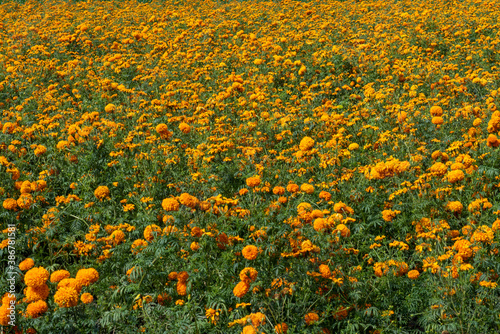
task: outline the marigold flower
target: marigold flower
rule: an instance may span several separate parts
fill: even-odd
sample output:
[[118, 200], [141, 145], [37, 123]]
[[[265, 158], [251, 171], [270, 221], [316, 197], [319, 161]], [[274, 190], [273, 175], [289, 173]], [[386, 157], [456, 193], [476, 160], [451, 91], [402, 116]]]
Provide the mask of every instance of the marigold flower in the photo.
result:
[[34, 202], [33, 197], [30, 193], [22, 193], [18, 199], [17, 202], [17, 206], [21, 208], [22, 209], [29, 209]]
[[248, 187], [253, 188], [259, 185], [261, 182], [260, 176], [254, 176], [246, 179], [246, 183]]
[[34, 265], [34, 260], [30, 258], [26, 258], [26, 259], [19, 263], [19, 268], [21, 271], [25, 271], [31, 269]]
[[328, 224], [327, 224], [325, 219], [323, 218], [318, 218], [314, 220], [313, 226], [314, 230], [318, 232], [324, 230], [328, 227]]
[[336, 226], [336, 231], [340, 232], [341, 236], [345, 238], [349, 237], [351, 234], [350, 229], [346, 226], [344, 224], [340, 224]]
[[46, 147], [42, 145], [38, 145], [34, 151], [34, 153], [36, 156], [40, 156], [44, 154], [45, 152], [46, 154], [47, 149]]
[[311, 137], [305, 136], [301, 141], [299, 145], [299, 149], [302, 151], [307, 151], [311, 150], [314, 146], [315, 142]]
[[183, 296], [187, 294], [187, 287], [186, 283], [182, 281], [178, 281], [176, 287], [177, 293], [181, 296]]
[[182, 271], [177, 274], [177, 280], [183, 282], [187, 282], [188, 278], [189, 278], [189, 274], [185, 271]]
[[443, 111], [441, 107], [439, 106], [433, 106], [430, 108], [430, 112], [432, 116], [441, 116], [443, 113]]
[[244, 327], [243, 326], [242, 334], [257, 334], [256, 330], [255, 329], [252, 325], [248, 325]]
[[382, 213], [382, 217], [384, 221], [390, 222], [395, 218], [397, 214], [401, 213], [401, 211], [397, 210], [383, 210]]
[[254, 268], [250, 267], [247, 267], [242, 270], [241, 271], [239, 275], [240, 280], [249, 283], [253, 282], [257, 278], [258, 272]]
[[38, 300], [29, 304], [28, 305], [26, 309], [26, 315], [31, 318], [36, 318], [47, 312], [48, 308], [48, 306], [46, 302], [42, 300]]
[[3, 201], [3, 208], [7, 210], [15, 211], [17, 208], [18, 207], [17, 202], [15, 199], [11, 198], [8, 198]]
[[78, 302], [78, 293], [76, 289], [68, 286], [69, 287], [64, 287], [58, 288], [58, 289], [54, 295], [54, 302], [60, 306], [58, 307], [64, 308], [76, 306]]
[[114, 104], [110, 103], [105, 106], [105, 112], [107, 113], [111, 113], [115, 111], [116, 111], [116, 106]]
[[249, 316], [251, 322], [253, 327], [256, 328], [264, 324], [265, 324], [266, 317], [263, 313], [259, 312], [255, 312], [257, 313], [251, 313]]
[[308, 194], [312, 194], [314, 191], [314, 186], [306, 183], [305, 183], [300, 186], [300, 190]]
[[320, 272], [322, 277], [325, 278], [329, 278], [331, 275], [331, 271], [328, 265], [323, 264], [319, 266], [319, 272]]
[[63, 287], [70, 287], [75, 289], [78, 293], [80, 292], [82, 288], [82, 284], [75, 278], [65, 278], [58, 283], [57, 288], [59, 289]]
[[348, 150], [351, 151], [357, 150], [359, 148], [359, 144], [355, 143], [351, 143], [348, 147]]
[[194, 209], [198, 205], [199, 201], [197, 198], [187, 193], [183, 193], [179, 198], [180, 203], [190, 208]]
[[148, 242], [146, 240], [142, 239], [138, 239], [134, 241], [131, 246], [131, 250], [133, 254], [137, 254], [147, 247], [148, 246]]
[[310, 325], [318, 321], [319, 319], [319, 318], [318, 314], [314, 312], [309, 312], [311, 313], [306, 314], [304, 318], [307, 325]]
[[161, 228], [155, 224], [151, 224], [153, 225], [148, 225], [145, 229], [143, 234], [145, 239], [149, 242], [150, 242], [156, 237], [160, 236], [162, 232]]
[[190, 249], [193, 251], [197, 251], [200, 247], [199, 243], [197, 242], [192, 242], [190, 246]]
[[444, 123], [444, 119], [441, 117], [433, 117], [431, 121], [432, 123], [436, 125], [440, 125]]
[[459, 213], [463, 210], [463, 206], [461, 202], [457, 201], [451, 201], [453, 202], [449, 202], [446, 204], [446, 208], [450, 211], [454, 213]]
[[258, 250], [256, 246], [252, 245], [248, 245], [243, 248], [242, 253], [243, 257], [248, 260], [255, 260], [258, 254]]
[[190, 133], [191, 129], [191, 128], [187, 123], [183, 122], [179, 124], [179, 127], [180, 131], [186, 134]]
[[99, 274], [96, 269], [92, 268], [87, 268], [89, 269], [80, 269], [77, 273], [76, 275], [76, 279], [81, 286], [88, 286], [93, 283], [97, 282], [99, 278]]
[[418, 278], [420, 274], [418, 270], [412, 270], [407, 273], [408, 278], [412, 279], [413, 280]]
[[279, 195], [283, 195], [285, 191], [285, 188], [280, 186], [275, 186], [277, 187], [274, 187], [272, 191], [274, 193], [272, 194]]
[[463, 171], [461, 170], [454, 170], [447, 173], [446, 177], [448, 181], [448, 182], [453, 183], [459, 182], [465, 178], [465, 175]]
[[45, 284], [35, 287], [27, 287], [25, 291], [25, 294], [27, 302], [32, 302], [40, 300], [45, 300], [49, 296], [50, 290], [46, 283]]
[[109, 188], [106, 186], [99, 186], [95, 189], [94, 194], [94, 196], [101, 201], [104, 199], [109, 198], [110, 194]]
[[276, 334], [287, 334], [288, 330], [288, 326], [287, 324], [283, 322], [284, 323], [277, 324], [274, 328]]
[[500, 144], [500, 142], [495, 134], [489, 134], [489, 136], [487, 138], [487, 146], [489, 147], [493, 147], [495, 148], [499, 146]]
[[41, 267], [36, 267], [38, 268], [33, 268], [31, 269], [25, 274], [24, 279], [25, 284], [30, 287], [39, 287], [45, 284], [49, 277], [49, 273], [48, 272], [45, 268]]
[[89, 293], [83, 293], [80, 298], [80, 301], [81, 299], [82, 303], [87, 304], [91, 303], [93, 300], [93, 296]]
[[178, 211], [179, 207], [179, 203], [176, 199], [172, 198], [167, 198], [162, 201], [162, 208], [166, 211]]
[[325, 191], [321, 191], [319, 194], [319, 198], [326, 201], [330, 201], [330, 200], [332, 196], [329, 192]]
[[53, 272], [50, 277], [50, 282], [55, 283], [59, 282], [64, 279], [70, 277], [70, 273], [68, 271], [64, 270], [56, 270], [58, 271]]
[[233, 292], [234, 295], [239, 298], [243, 297], [248, 291], [249, 289], [249, 283], [244, 281], [241, 281], [234, 287]]

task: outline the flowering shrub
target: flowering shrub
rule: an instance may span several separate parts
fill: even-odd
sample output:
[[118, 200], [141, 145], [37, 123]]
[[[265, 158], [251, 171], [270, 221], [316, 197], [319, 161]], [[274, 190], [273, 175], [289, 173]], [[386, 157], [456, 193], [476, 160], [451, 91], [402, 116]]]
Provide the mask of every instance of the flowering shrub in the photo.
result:
[[50, 1], [1, 2], [0, 15], [0, 270], [16, 272], [14, 295], [7, 274], [0, 278], [0, 326], [9, 327], [10, 306], [15, 304], [16, 328], [1, 328], [7, 332], [62, 333], [493, 333], [500, 332], [499, 251], [500, 221], [500, 132], [499, 1], [318, 1], [128, 1]]

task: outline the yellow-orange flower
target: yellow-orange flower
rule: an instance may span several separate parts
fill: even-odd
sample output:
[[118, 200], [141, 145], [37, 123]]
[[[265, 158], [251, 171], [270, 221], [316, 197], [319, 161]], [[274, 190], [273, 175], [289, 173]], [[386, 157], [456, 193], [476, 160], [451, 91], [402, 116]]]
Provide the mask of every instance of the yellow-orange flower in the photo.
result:
[[21, 271], [25, 271], [30, 269], [34, 266], [34, 262], [33, 259], [29, 258], [27, 258], [20, 263], [19, 262], [19, 267]]
[[36, 287], [27, 287], [25, 291], [26, 299], [27, 302], [32, 302], [40, 300], [46, 300], [50, 292], [50, 290], [46, 283], [44, 284]]
[[241, 271], [239, 275], [240, 280], [243, 281], [250, 283], [254, 281], [257, 277], [258, 273], [254, 268], [250, 267], [247, 267], [242, 270]]
[[190, 126], [187, 123], [183, 122], [179, 124], [179, 127], [180, 131], [186, 134], [188, 134], [191, 130]]
[[53, 272], [50, 277], [50, 282], [55, 283], [59, 282], [64, 279], [70, 277], [70, 273], [68, 271], [64, 270], [56, 270], [58, 271]]
[[304, 318], [307, 325], [310, 325], [318, 321], [319, 319], [319, 318], [318, 314], [314, 312], [309, 312], [311, 313], [306, 314]]
[[248, 260], [255, 260], [258, 254], [258, 250], [256, 246], [252, 245], [248, 245], [243, 248], [242, 253], [243, 257]]
[[167, 198], [162, 201], [162, 208], [166, 211], [178, 211], [179, 207], [179, 202], [174, 198]]
[[312, 194], [314, 191], [314, 186], [306, 183], [305, 183], [301, 185], [300, 188], [301, 191], [304, 192], [308, 194]]
[[102, 201], [104, 199], [109, 198], [110, 194], [109, 188], [106, 186], [99, 186], [95, 189], [94, 194], [94, 196], [98, 199]]
[[233, 292], [234, 295], [239, 298], [243, 297], [248, 291], [249, 289], [249, 283], [245, 282], [246, 281], [241, 281], [234, 287]]
[[76, 306], [78, 302], [78, 293], [76, 289], [72, 287], [62, 287], [58, 289], [54, 295], [54, 302], [60, 306], [58, 307], [64, 308]]
[[29, 304], [28, 305], [26, 309], [26, 315], [31, 318], [36, 318], [47, 312], [48, 308], [48, 306], [46, 302], [42, 300], [38, 300]]
[[87, 304], [91, 303], [93, 300], [93, 296], [89, 293], [83, 293], [80, 298], [80, 301], [81, 299], [82, 303]]
[[418, 278], [420, 274], [418, 270], [412, 270], [407, 273], [408, 278], [412, 279], [413, 280]]
[[311, 137], [307, 136], [300, 141], [299, 148], [302, 151], [307, 151], [311, 150], [314, 146], [315, 142]]
[[465, 175], [463, 171], [461, 170], [454, 170], [447, 173], [446, 177], [448, 181], [448, 182], [453, 183], [459, 182], [465, 178]]
[[162, 231], [160, 227], [155, 224], [151, 224], [153, 225], [148, 225], [145, 229], [143, 234], [145, 239], [149, 242], [150, 242], [156, 237], [161, 236]]
[[99, 278], [99, 274], [96, 269], [92, 268], [87, 268], [89, 269], [81, 269], [77, 272], [76, 277], [77, 282], [82, 286], [88, 286], [93, 283], [97, 282]]
[[49, 273], [48, 272], [45, 268], [41, 267], [36, 267], [38, 268], [33, 268], [31, 269], [25, 274], [24, 279], [25, 284], [30, 287], [39, 287], [45, 284], [49, 277]]
[[254, 176], [246, 179], [246, 183], [248, 187], [253, 188], [259, 185], [261, 182], [260, 176]]
[[430, 108], [430, 112], [432, 116], [441, 116], [443, 113], [443, 111], [441, 107], [439, 106], [433, 106]]
[[3, 207], [4, 209], [13, 211], [17, 209], [18, 205], [16, 200], [12, 198], [8, 198], [3, 201]]

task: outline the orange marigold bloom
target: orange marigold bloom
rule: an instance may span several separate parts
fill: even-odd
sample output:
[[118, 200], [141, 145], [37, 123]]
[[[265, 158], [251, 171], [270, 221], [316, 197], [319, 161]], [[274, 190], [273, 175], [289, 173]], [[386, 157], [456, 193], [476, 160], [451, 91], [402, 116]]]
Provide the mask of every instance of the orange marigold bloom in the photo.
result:
[[29, 304], [28, 305], [26, 309], [26, 315], [30, 318], [36, 318], [47, 312], [48, 308], [48, 306], [46, 302], [42, 300], [38, 300]]
[[45, 152], [46, 154], [47, 149], [46, 147], [42, 145], [38, 145], [34, 151], [34, 153], [36, 156], [40, 156], [44, 154]]
[[166, 211], [178, 211], [179, 207], [179, 202], [174, 198], [167, 198], [162, 201], [162, 208]]
[[93, 300], [93, 296], [89, 293], [83, 293], [80, 298], [80, 301], [81, 299], [82, 303], [87, 304], [91, 303]]
[[176, 287], [177, 293], [181, 296], [183, 296], [187, 294], [187, 287], [186, 283], [182, 281], [178, 281]]
[[109, 105], [108, 103], [105, 107], [105, 112], [110, 113], [114, 112], [116, 110], [116, 106], [114, 104], [110, 103]]
[[192, 242], [190, 246], [190, 249], [193, 251], [197, 251], [200, 247], [199, 243], [197, 242]]
[[178, 281], [184, 282], [188, 282], [187, 281], [189, 277], [189, 274], [185, 271], [182, 271], [178, 273], [177, 276]]
[[441, 117], [433, 117], [431, 121], [432, 123], [436, 125], [440, 125], [444, 123], [444, 119]]
[[314, 146], [315, 142], [311, 137], [307, 136], [300, 141], [299, 148], [302, 151], [307, 151], [311, 150]]
[[94, 194], [94, 196], [101, 201], [106, 198], [109, 198], [110, 194], [109, 188], [106, 186], [99, 186], [95, 189]]
[[162, 232], [161, 228], [155, 224], [151, 224], [153, 225], [148, 225], [145, 229], [143, 234], [145, 239], [150, 242], [156, 237], [160, 236]]
[[13, 211], [17, 209], [18, 205], [16, 200], [12, 198], [8, 198], [3, 201], [3, 208], [7, 210], [11, 210]]
[[75, 278], [65, 278], [58, 283], [57, 288], [59, 289], [65, 287], [70, 287], [74, 289], [79, 293], [80, 292], [82, 288], [82, 284]]
[[291, 183], [287, 185], [286, 190], [291, 193], [295, 193], [299, 190], [299, 186], [296, 184]]
[[256, 330], [255, 329], [252, 325], [248, 325], [244, 327], [242, 331], [242, 334], [257, 334]]
[[87, 268], [89, 269], [80, 269], [77, 273], [76, 275], [76, 279], [81, 286], [88, 286], [93, 283], [97, 282], [99, 278], [99, 274], [96, 269], [92, 268]]
[[54, 272], [53, 272], [50, 277], [50, 282], [54, 283], [59, 282], [64, 279], [70, 277], [70, 273], [68, 271], [64, 270], [58, 270]]
[[319, 319], [319, 318], [318, 314], [314, 312], [309, 312], [311, 313], [306, 314], [304, 318], [307, 325], [310, 325], [318, 321]]
[[465, 175], [463, 171], [461, 170], [454, 170], [447, 173], [446, 177], [448, 181], [448, 182], [453, 183], [459, 182], [465, 178]]
[[459, 213], [463, 210], [463, 206], [461, 202], [457, 201], [451, 201], [453, 202], [449, 202], [446, 204], [446, 208], [450, 211], [454, 213]]
[[306, 183], [305, 183], [300, 186], [300, 190], [308, 194], [312, 194], [314, 191], [314, 186]]
[[341, 235], [341, 236], [346, 238], [350, 236], [351, 234], [350, 229], [346, 226], [344, 224], [340, 224], [336, 226], [336, 231], [339, 231]]
[[30, 193], [22, 193], [18, 199], [17, 201], [17, 205], [22, 209], [29, 209], [34, 202], [33, 197]]
[[59, 307], [63, 308], [76, 306], [78, 302], [78, 293], [76, 289], [72, 287], [62, 287], [58, 289], [54, 295], [54, 302], [59, 305]]
[[28, 302], [32, 302], [40, 300], [45, 300], [49, 296], [50, 290], [47, 284], [43, 284], [43, 285], [35, 287], [27, 287], [25, 291], [26, 301]]
[[488, 138], [487, 139], [487, 146], [489, 147], [493, 147], [495, 148], [499, 146], [500, 144], [500, 142], [495, 134], [489, 134]]
[[252, 324], [254, 328], [256, 328], [264, 324], [266, 319], [266, 317], [263, 313], [259, 312], [255, 312], [257, 313], [251, 313], [249, 316]]
[[288, 325], [284, 322], [280, 324], [277, 324], [274, 328], [276, 334], [287, 334], [288, 330]]
[[34, 287], [39, 287], [45, 284], [49, 277], [49, 273], [48, 272], [45, 268], [41, 267], [36, 267], [38, 268], [33, 268], [31, 269], [27, 272], [26, 273], [24, 277], [24, 281], [27, 286]]
[[180, 203], [190, 208], [194, 209], [198, 205], [199, 201], [197, 198], [187, 193], [183, 193], [179, 198]]
[[233, 292], [234, 295], [239, 298], [243, 297], [248, 291], [249, 289], [249, 283], [245, 282], [246, 281], [241, 281], [234, 287]]
[[21, 271], [25, 271], [31, 269], [34, 265], [34, 260], [30, 258], [27, 258], [20, 263], [19, 262], [19, 267]]
[[248, 245], [244, 247], [242, 251], [242, 255], [243, 255], [245, 259], [250, 260], [255, 260], [258, 254], [258, 250], [256, 246], [252, 245]]
[[331, 271], [328, 265], [323, 264], [319, 266], [319, 272], [320, 272], [322, 277], [325, 278], [329, 278], [331, 275]]
[[319, 194], [319, 198], [325, 200], [325, 201], [329, 201], [330, 200], [332, 196], [329, 192], [323, 191], [322, 190]]
[[274, 193], [272, 194], [279, 195], [283, 195], [285, 191], [285, 188], [280, 186], [275, 186], [277, 187], [274, 187], [272, 191]]
[[313, 226], [314, 230], [318, 232], [324, 230], [329, 226], [324, 218], [318, 218], [314, 220]]
[[191, 128], [187, 123], [183, 122], [179, 124], [179, 127], [180, 131], [186, 134], [190, 133], [191, 129]]
[[240, 280], [249, 283], [253, 282], [257, 278], [258, 272], [254, 268], [250, 267], [247, 267], [242, 270], [241, 271], [239, 275]]
[[246, 184], [251, 188], [258, 186], [261, 182], [260, 176], [254, 176], [246, 179]]
[[443, 111], [441, 107], [439, 106], [433, 106], [430, 108], [430, 112], [432, 116], [441, 116], [443, 113]]
[[420, 274], [418, 270], [412, 270], [407, 273], [408, 278], [412, 279], [413, 280], [418, 278]]

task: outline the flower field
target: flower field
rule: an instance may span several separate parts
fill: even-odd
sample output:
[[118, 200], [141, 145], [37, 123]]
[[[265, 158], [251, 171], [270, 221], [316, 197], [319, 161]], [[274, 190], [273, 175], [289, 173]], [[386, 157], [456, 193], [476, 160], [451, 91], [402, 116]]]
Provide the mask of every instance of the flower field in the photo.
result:
[[369, 0], [365, 1], [200, 1], [47, 1], [0, 3], [0, 297], [0, 324], [4, 333], [373, 333], [500, 333], [500, 153], [500, 1]]

